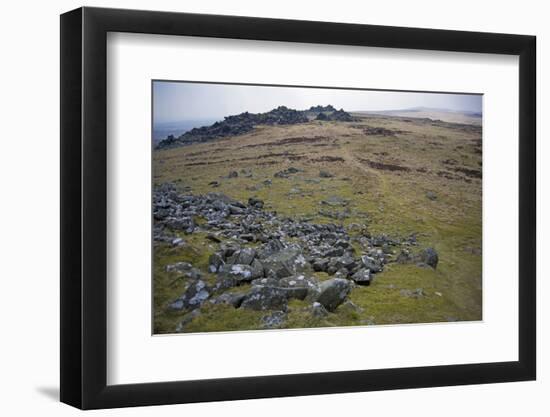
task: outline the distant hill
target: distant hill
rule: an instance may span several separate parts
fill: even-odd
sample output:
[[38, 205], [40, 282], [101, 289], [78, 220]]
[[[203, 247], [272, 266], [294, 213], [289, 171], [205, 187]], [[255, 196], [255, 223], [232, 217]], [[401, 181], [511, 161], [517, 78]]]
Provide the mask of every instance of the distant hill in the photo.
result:
[[460, 111], [447, 109], [443, 109], [423, 107], [415, 107], [413, 108], [393, 110], [373, 111], [355, 111], [354, 114], [361, 115], [379, 115], [399, 117], [424, 118], [428, 118], [434, 120], [440, 120], [445, 122], [467, 124], [476, 125], [478, 126], [482, 124], [482, 112]]

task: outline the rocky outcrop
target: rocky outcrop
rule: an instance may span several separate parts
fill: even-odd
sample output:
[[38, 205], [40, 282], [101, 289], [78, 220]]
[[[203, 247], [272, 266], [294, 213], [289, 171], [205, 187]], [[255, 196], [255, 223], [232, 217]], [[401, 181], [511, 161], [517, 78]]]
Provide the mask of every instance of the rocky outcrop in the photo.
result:
[[165, 139], [158, 143], [157, 149], [169, 148], [186, 145], [205, 142], [227, 137], [245, 134], [251, 132], [256, 126], [263, 125], [289, 125], [309, 122], [311, 116], [319, 120], [342, 121], [353, 121], [353, 117], [342, 109], [336, 110], [332, 105], [327, 106], [314, 106], [307, 110], [301, 111], [280, 106], [266, 113], [257, 113], [257, 114], [246, 112], [236, 115], [228, 116], [212, 125], [195, 128], [177, 137], [170, 135]]
[[159, 149], [191, 144], [205, 142], [225, 137], [240, 135], [251, 132], [256, 125], [288, 125], [300, 123], [305, 123], [309, 121], [304, 112], [299, 111], [282, 106], [280, 106], [268, 112], [255, 114], [247, 112], [235, 115], [225, 117], [224, 120], [216, 122], [211, 125], [193, 129], [185, 133], [177, 138], [170, 136], [160, 142], [156, 147]]

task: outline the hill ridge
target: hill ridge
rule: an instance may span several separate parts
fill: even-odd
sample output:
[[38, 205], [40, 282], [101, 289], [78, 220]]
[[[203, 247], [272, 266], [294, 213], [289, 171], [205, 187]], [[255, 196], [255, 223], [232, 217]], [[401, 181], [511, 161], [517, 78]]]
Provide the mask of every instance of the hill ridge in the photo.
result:
[[235, 115], [225, 116], [223, 121], [218, 121], [209, 126], [204, 126], [192, 129], [176, 138], [174, 135], [170, 135], [165, 139], [159, 142], [156, 149], [170, 148], [187, 145], [206, 142], [225, 137], [240, 135], [247, 133], [253, 130], [255, 126], [262, 125], [289, 125], [301, 123], [306, 123], [312, 120], [329, 121], [353, 121], [354, 119], [350, 114], [342, 109], [337, 110], [330, 104], [326, 106], [319, 105], [313, 106], [306, 110], [300, 110], [292, 109], [282, 105], [267, 112], [261, 113], [255, 113], [245, 112]]

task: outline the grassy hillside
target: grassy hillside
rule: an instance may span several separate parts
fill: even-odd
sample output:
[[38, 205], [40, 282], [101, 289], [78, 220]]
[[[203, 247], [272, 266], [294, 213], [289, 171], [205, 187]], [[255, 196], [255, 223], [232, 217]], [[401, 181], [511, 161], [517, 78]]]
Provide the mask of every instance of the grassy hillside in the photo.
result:
[[[291, 300], [285, 322], [280, 327], [308, 327], [432, 322], [481, 319], [482, 308], [481, 205], [481, 127], [400, 117], [362, 115], [352, 122], [316, 121], [285, 126], [259, 126], [249, 133], [210, 142], [154, 151], [154, 185], [173, 182], [181, 193], [201, 195], [217, 191], [243, 203], [252, 197], [265, 201], [265, 210], [276, 211], [277, 215], [317, 223], [337, 223], [346, 227], [351, 236], [359, 236], [367, 230], [373, 235], [385, 234], [399, 239], [416, 233], [419, 247], [434, 247], [440, 255], [437, 269], [390, 262], [375, 278], [371, 285], [354, 287], [349, 297], [357, 308], [343, 305], [324, 317], [318, 318], [310, 315], [307, 301]], [[202, 272], [207, 283], [215, 283], [215, 275], [208, 273], [208, 258], [218, 248], [218, 243], [208, 238], [208, 231], [199, 229], [193, 233], [177, 232], [185, 244], [155, 243], [154, 248], [154, 319], [155, 333], [260, 329], [265, 312], [233, 308], [227, 305], [203, 305], [200, 314], [167, 309], [189, 284], [165, 270], [166, 265], [186, 260]], [[274, 174], [291, 167], [300, 170], [286, 179]], [[346, 202], [345, 207], [322, 204], [327, 199]], [[323, 272], [315, 272], [316, 278], [321, 281], [329, 277]], [[246, 284], [228, 291], [245, 291]], [[330, 217], [335, 212], [344, 214], [338, 218]], [[364, 249], [355, 243], [358, 255]], [[200, 226], [204, 219], [196, 218], [195, 222]]]

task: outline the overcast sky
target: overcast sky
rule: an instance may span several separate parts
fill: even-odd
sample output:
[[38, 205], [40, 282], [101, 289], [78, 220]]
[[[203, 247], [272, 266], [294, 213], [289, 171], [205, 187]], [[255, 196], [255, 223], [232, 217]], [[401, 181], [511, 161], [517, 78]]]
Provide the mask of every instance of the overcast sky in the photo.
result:
[[188, 120], [207, 119], [221, 119], [225, 116], [237, 114], [247, 111], [254, 113], [266, 112], [281, 105], [300, 110], [316, 105], [326, 105], [331, 104], [335, 107], [350, 111], [400, 110], [415, 107], [422, 107], [481, 112], [482, 108], [482, 95], [443, 94], [439, 93], [412, 93], [403, 92], [308, 88], [255, 86], [155, 81], [153, 85], [153, 108], [155, 124]]

